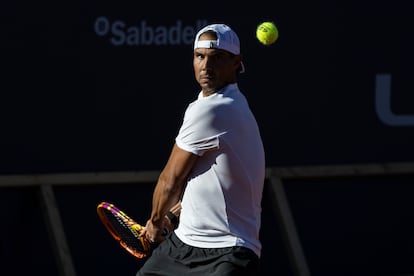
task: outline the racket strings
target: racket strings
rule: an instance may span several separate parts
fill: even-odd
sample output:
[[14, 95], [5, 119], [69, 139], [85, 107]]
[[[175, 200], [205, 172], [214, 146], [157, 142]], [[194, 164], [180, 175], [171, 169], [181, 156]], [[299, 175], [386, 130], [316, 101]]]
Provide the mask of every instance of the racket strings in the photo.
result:
[[113, 205], [105, 202], [102, 202], [98, 207], [98, 212], [109, 231], [116, 240], [118, 240], [119, 244], [127, 250], [131, 254], [138, 258], [142, 258], [147, 257], [151, 249], [151, 245], [148, 240], [143, 237], [140, 237], [140, 231], [144, 228], [129, 217], [123, 212]]
[[134, 229], [136, 228], [132, 227], [137, 223], [135, 223], [128, 218], [122, 214], [115, 215], [115, 217], [118, 220], [119, 224], [123, 226], [123, 228], [124, 228], [128, 229], [135, 238], [139, 238], [139, 232]]
[[128, 240], [128, 244], [132, 244], [140, 242], [139, 235], [139, 234], [132, 226], [126, 218], [116, 214], [110, 213], [109, 217], [108, 218], [111, 222], [112, 227], [113, 227], [116, 232], [123, 240], [127, 239]]
[[149, 249], [149, 245], [147, 241], [141, 237], [139, 237], [139, 231], [142, 227], [131, 219], [121, 213], [114, 213], [108, 210], [105, 210], [106, 216], [110, 222], [111, 227], [118, 237], [120, 244], [124, 247], [134, 255], [141, 257], [147, 255], [145, 254]]

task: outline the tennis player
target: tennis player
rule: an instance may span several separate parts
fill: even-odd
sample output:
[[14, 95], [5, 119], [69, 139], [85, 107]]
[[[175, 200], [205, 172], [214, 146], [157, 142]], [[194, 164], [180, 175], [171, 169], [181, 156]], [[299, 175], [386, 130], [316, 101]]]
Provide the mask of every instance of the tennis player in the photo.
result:
[[[141, 235], [154, 242], [161, 242], [137, 273], [138, 275], [212, 275], [258, 275], [261, 244], [259, 237], [261, 222], [261, 204], [265, 173], [265, 157], [263, 145], [258, 125], [244, 94], [240, 90], [237, 82], [240, 72], [244, 70], [240, 48], [239, 36], [226, 24], [211, 24], [201, 29], [195, 36], [193, 64], [195, 77], [201, 88], [195, 100], [187, 106], [184, 117], [169, 158], [158, 179], [153, 194], [152, 212]], [[162, 235], [166, 213], [182, 199], [178, 227], [166, 237]]]

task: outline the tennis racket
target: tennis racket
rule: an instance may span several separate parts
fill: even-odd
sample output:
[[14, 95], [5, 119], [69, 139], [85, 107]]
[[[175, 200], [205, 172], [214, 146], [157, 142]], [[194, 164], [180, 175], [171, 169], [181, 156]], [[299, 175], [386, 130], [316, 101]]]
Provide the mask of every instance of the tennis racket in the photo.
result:
[[97, 212], [101, 221], [112, 236], [120, 245], [124, 249], [136, 258], [141, 259], [149, 256], [152, 244], [148, 240], [143, 237], [139, 236], [140, 232], [144, 227], [132, 219], [122, 211], [113, 204], [105, 201], [100, 203], [97, 207]]

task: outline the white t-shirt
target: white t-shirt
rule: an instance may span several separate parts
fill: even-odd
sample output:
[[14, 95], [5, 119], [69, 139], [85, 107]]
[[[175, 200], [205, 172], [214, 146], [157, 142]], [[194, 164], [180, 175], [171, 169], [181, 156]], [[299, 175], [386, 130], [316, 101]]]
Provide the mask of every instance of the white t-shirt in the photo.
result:
[[236, 84], [230, 84], [217, 93], [204, 97], [201, 92], [196, 100], [189, 105], [185, 113], [183, 123], [176, 138], [176, 144], [182, 149], [200, 156], [189, 176], [182, 200], [182, 207], [179, 226], [175, 231], [177, 235], [183, 242], [192, 246], [204, 248], [215, 248], [235, 246], [244, 246], [251, 249], [260, 257], [261, 246], [259, 235], [261, 220], [261, 203], [265, 172], [265, 158], [263, 146], [258, 126], [245, 98]]

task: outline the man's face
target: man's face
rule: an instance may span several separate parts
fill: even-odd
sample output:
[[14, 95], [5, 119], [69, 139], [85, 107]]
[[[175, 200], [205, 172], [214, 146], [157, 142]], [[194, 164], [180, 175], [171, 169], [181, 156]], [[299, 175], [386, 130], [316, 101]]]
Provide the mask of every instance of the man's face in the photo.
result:
[[[196, 48], [194, 51], [193, 66], [196, 79], [203, 91], [205, 96], [216, 92], [228, 84], [236, 81], [236, 77], [237, 71], [240, 65], [240, 57], [220, 49], [206, 48]], [[201, 35], [199, 40], [216, 40], [216, 37], [214, 33], [205, 33]]]

